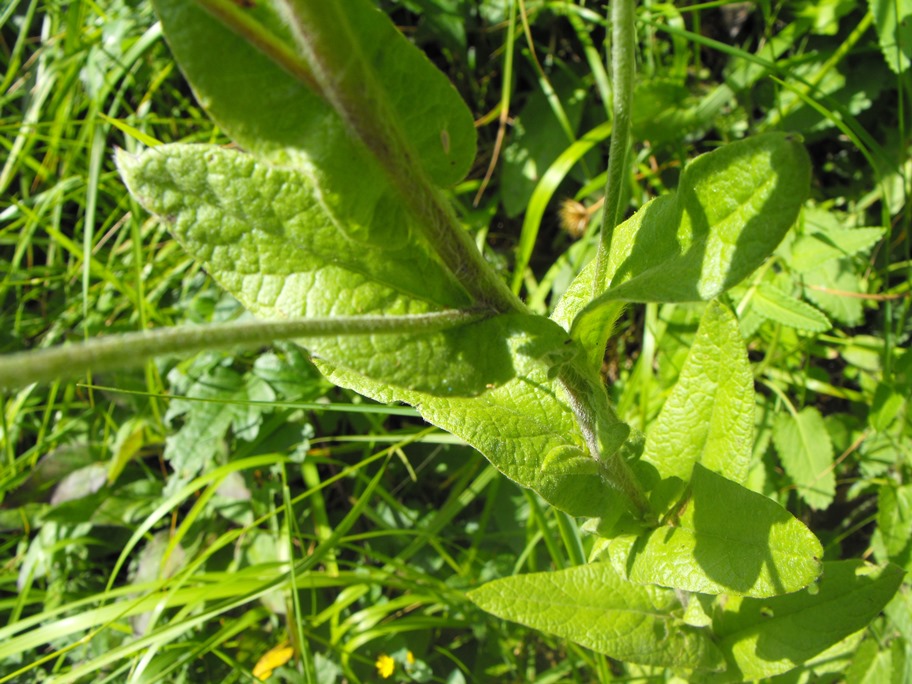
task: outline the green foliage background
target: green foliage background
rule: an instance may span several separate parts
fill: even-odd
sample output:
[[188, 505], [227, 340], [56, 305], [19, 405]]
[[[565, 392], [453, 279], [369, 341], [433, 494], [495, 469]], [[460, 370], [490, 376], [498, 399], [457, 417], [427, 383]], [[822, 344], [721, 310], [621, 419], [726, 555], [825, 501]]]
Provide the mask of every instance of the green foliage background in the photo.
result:
[[[2, 398], [0, 540], [7, 560], [0, 573], [0, 681], [246, 681], [265, 652], [288, 641], [298, 656], [274, 670], [273, 681], [375, 681], [377, 656], [390, 654], [401, 681], [607, 681], [671, 677], [657, 668], [620, 664], [585, 648], [490, 617], [465, 599], [465, 590], [507, 575], [580, 566], [594, 543], [572, 519], [499, 476], [475, 451], [420, 421], [410, 408], [378, 406], [326, 383], [298, 347], [281, 344], [258, 352], [161, 359], [140, 369], [6, 392]], [[909, 307], [910, 242], [909, 73], [908, 2], [657, 5], [639, 10], [640, 64], [634, 114], [636, 172], [624, 194], [629, 211], [675, 186], [686, 159], [747, 135], [780, 129], [803, 134], [814, 165], [813, 200], [773, 258], [727, 296], [747, 340], [757, 402], [749, 487], [787, 506], [822, 539], [824, 560], [868, 558], [912, 570], [912, 449], [907, 401], [912, 385]], [[245, 315], [127, 195], [112, 163], [115, 145], [134, 152], [144, 140], [229, 143], [192, 100], [146, 2], [5, 0], [0, 6], [0, 145], [0, 352], [43, 347], [105, 334], [178, 324], [226, 321]], [[406, 0], [379, 3], [449, 77], [478, 119], [479, 154], [469, 179], [452, 190], [462, 220], [506, 279], [537, 312], [546, 313], [595, 250], [610, 88], [604, 69], [604, 18], [596, 6], [563, 2]], [[603, 368], [621, 419], [642, 431], [656, 421], [692, 345], [703, 306], [666, 304], [626, 309]], [[905, 583], [881, 618], [782, 680], [912, 681], [912, 598]]]

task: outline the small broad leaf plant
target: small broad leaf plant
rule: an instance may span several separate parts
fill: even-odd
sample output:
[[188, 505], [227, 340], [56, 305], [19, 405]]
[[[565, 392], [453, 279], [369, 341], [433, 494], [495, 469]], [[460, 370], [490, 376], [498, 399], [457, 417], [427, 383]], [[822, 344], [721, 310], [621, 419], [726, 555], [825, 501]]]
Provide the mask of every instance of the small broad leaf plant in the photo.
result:
[[[822, 562], [822, 545], [806, 527], [775, 502], [742, 486], [751, 459], [754, 404], [752, 374], [735, 315], [715, 298], [750, 274], [774, 249], [794, 222], [809, 191], [809, 160], [797, 136], [774, 132], [724, 146], [691, 162], [682, 172], [678, 192], [658, 197], [621, 224], [620, 187], [625, 175], [634, 57], [633, 0], [611, 2], [614, 117], [603, 228], [597, 257], [574, 279], [550, 319], [530, 312], [486, 263], [441, 191], [466, 175], [476, 150], [472, 115], [446, 78], [367, 0], [272, 0], [255, 4], [223, 0], [153, 0], [167, 39], [198, 99], [245, 152], [208, 145], [175, 144], [151, 147], [135, 157], [119, 151], [116, 162], [133, 197], [168, 225], [176, 240], [261, 321], [199, 329], [173, 329], [6, 358], [0, 367], [0, 384], [10, 386], [93, 366], [103, 368], [164, 353], [289, 338], [305, 346], [329, 380], [379, 401], [409, 403], [428, 421], [468, 441], [504, 474], [570, 515], [588, 518], [587, 526], [598, 538], [589, 564], [561, 571], [506, 577], [469, 592], [469, 598], [490, 613], [565, 637], [622, 661], [671, 668], [693, 680], [736, 681], [772, 676], [811, 661], [867, 625], [897, 590], [903, 573], [854, 561]], [[709, 301], [679, 380], [642, 441], [613, 412], [599, 371], [611, 326], [627, 303]]]

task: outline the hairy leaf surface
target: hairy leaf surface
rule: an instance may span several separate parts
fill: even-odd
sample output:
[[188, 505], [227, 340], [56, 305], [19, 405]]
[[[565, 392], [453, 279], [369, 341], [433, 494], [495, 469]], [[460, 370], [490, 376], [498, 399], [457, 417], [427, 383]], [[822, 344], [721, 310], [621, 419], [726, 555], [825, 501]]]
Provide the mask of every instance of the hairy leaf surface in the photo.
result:
[[[248, 155], [208, 146], [171, 145], [157, 147], [136, 158], [121, 154], [119, 161], [129, 187], [146, 207], [163, 218], [188, 251], [206, 265], [209, 272], [250, 310], [265, 318], [416, 314], [454, 309], [468, 304], [468, 297], [419, 241], [401, 242], [393, 258], [380, 258], [355, 240], [339, 231], [300, 172], [266, 166]], [[332, 381], [382, 401], [402, 401], [416, 406], [428, 421], [466, 439], [508, 477], [541, 493], [548, 501], [571, 514], [597, 517], [616, 511], [617, 497], [606, 485], [571, 412], [567, 393], [556, 378], [556, 368], [574, 355], [565, 331], [544, 317], [521, 314], [505, 314], [438, 332], [356, 335], [309, 339], [306, 343]], [[602, 414], [617, 433], [613, 440], [615, 450], [628, 432], [604, 403]]]
[[661, 527], [641, 536], [626, 535], [613, 540], [610, 547], [612, 563], [634, 582], [653, 583], [701, 593], [768, 597], [795, 591], [808, 585], [819, 575], [823, 551], [820, 543], [808, 528], [775, 502], [724, 478], [698, 464], [694, 468], [691, 490]]
[[752, 453], [755, 403], [752, 374], [736, 317], [723, 305], [714, 301], [707, 308], [677, 382], [657, 418], [651, 425], [647, 434], [645, 451], [634, 468], [649, 491], [652, 508], [660, 515], [666, 513], [684, 492], [689, 482], [694, 465], [698, 463], [730, 480], [740, 483], [746, 478]]
[[[251, 311], [266, 318], [408, 315], [455, 309], [468, 305], [468, 296], [419, 240], [400, 242], [381, 259], [358, 241], [340, 231], [319, 200], [304, 174], [290, 169], [273, 168], [254, 160], [251, 156], [211, 146], [173, 145], [156, 147], [134, 159], [122, 153], [118, 161], [131, 191], [149, 210], [163, 218], [189, 253], [206, 265], [210, 273]], [[504, 339], [516, 325], [515, 320], [503, 317], [437, 332], [343, 336], [312, 340], [307, 346], [319, 356], [389, 383], [449, 394], [478, 394], [490, 384], [503, 382], [513, 375], [511, 358]], [[560, 328], [541, 325], [538, 332], [551, 336], [554, 346], [562, 344]]]
[[[322, 202], [344, 232], [379, 249], [396, 248], [403, 241], [414, 239], [408, 216], [399, 203], [391, 200], [391, 188], [374, 158], [350, 136], [337, 112], [315, 91], [194, 3], [186, 0], [154, 0], [154, 4], [170, 46], [201, 104], [226, 132], [245, 149], [274, 164], [305, 170], [319, 189]], [[474, 160], [476, 135], [472, 116], [454, 87], [426, 56], [397, 31], [388, 17], [365, 0], [350, 0], [341, 4], [357, 37], [357, 47], [375, 67], [372, 76], [387, 95], [396, 120], [387, 124], [400, 127], [409, 135], [417, 160], [435, 183], [445, 186], [460, 181]], [[243, 11], [265, 31], [268, 45], [290, 54], [306, 72], [283, 20], [267, 0]]]
[[668, 514], [660, 527], [639, 535], [624, 535], [612, 541], [609, 553], [618, 570], [633, 580], [700, 592], [768, 596], [796, 590], [808, 584], [817, 576], [822, 548], [811, 532], [776, 503], [738, 485], [746, 478], [752, 453], [754, 412], [755, 408], [752, 375], [736, 318], [717, 301], [708, 306], [678, 381], [647, 436], [643, 456], [633, 467], [649, 492], [653, 510], [660, 515]]
[[[553, 366], [546, 352], [543, 356], [520, 353], [514, 357], [515, 376], [503, 384], [493, 385], [478, 397], [449, 397], [400, 388], [389, 388], [371, 379], [322, 362], [317, 363], [320, 369], [331, 381], [382, 402], [401, 401], [415, 406], [427, 421], [463, 438], [480, 452], [502, 473], [519, 484], [534, 489], [551, 504], [571, 515], [614, 519], [625, 507], [619, 495], [606, 484], [595, 461], [591, 457], [570, 406], [566, 390], [554, 379]], [[528, 347], [528, 341], [520, 334], [507, 341], [516, 352]], [[605, 419], [619, 431], [622, 440], [628, 429], [612, 414], [605, 414]], [[535, 326], [550, 323], [542, 317], [524, 316], [524, 320]]]
[[619, 660], [637, 663], [692, 669], [714, 670], [721, 666], [720, 656], [705, 630], [684, 625], [680, 620], [681, 606], [674, 592], [655, 587], [639, 586], [628, 583], [616, 574], [609, 564], [595, 563], [558, 571], [513, 576], [491, 582], [469, 593], [469, 598], [486, 611], [498, 616], [569, 639]]

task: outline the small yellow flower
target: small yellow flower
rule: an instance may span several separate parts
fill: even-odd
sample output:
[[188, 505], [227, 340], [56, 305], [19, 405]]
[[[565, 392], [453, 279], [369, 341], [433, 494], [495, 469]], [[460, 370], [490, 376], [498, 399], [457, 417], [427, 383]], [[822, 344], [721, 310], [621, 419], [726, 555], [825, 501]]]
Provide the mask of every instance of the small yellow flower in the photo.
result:
[[287, 642], [283, 642], [270, 650], [257, 662], [253, 670], [253, 675], [261, 681], [265, 681], [272, 675], [273, 670], [285, 664], [291, 659], [294, 654], [294, 650]]
[[416, 661], [414, 654], [409, 650], [406, 654], [406, 661], [408, 665], [414, 665]]
[[386, 679], [392, 676], [395, 670], [395, 662], [393, 658], [386, 654], [380, 654], [377, 658], [375, 665], [379, 674], [382, 678]]

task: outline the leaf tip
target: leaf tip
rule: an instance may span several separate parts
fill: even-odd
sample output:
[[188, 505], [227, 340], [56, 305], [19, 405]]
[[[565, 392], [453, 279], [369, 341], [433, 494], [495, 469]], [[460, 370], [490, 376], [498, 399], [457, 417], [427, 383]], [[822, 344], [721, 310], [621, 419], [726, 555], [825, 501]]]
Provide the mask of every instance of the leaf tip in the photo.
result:
[[129, 183], [129, 178], [139, 161], [140, 154], [133, 154], [118, 146], [115, 146], [114, 157], [114, 162], [119, 173], [125, 182]]

